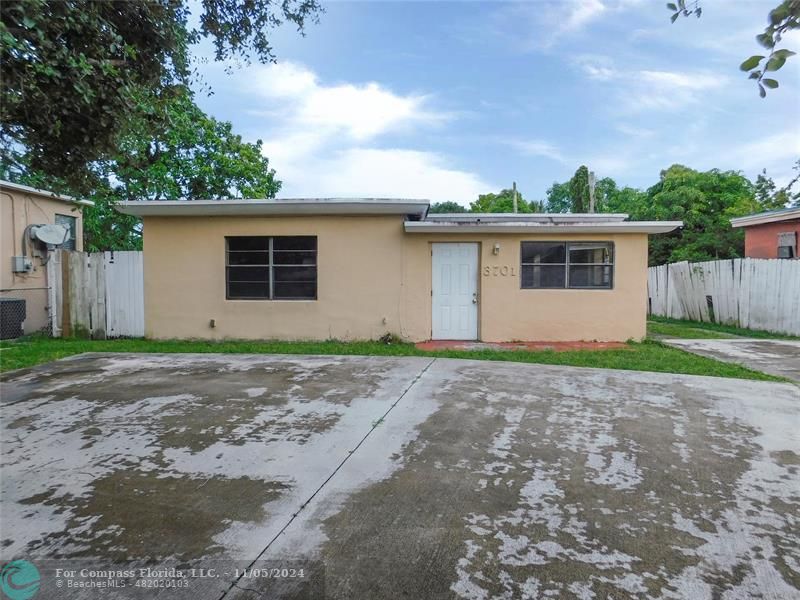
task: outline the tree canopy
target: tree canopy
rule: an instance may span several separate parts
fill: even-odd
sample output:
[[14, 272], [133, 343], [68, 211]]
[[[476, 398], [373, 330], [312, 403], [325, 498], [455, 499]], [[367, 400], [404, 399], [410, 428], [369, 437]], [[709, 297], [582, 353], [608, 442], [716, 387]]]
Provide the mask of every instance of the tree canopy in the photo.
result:
[[468, 212], [468, 209], [462, 205], [452, 201], [447, 201], [443, 202], [437, 202], [430, 205], [429, 213], [463, 213]]
[[[698, 261], [741, 257], [744, 249], [743, 232], [730, 226], [730, 218], [784, 207], [792, 203], [800, 204], [800, 190], [794, 190], [800, 181], [800, 160], [794, 165], [798, 175], [782, 189], [763, 171], [753, 184], [740, 172], [713, 170], [700, 172], [682, 165], [674, 165], [661, 172], [659, 182], [644, 191], [629, 187], [619, 188], [613, 179], [607, 177], [597, 180], [595, 192], [597, 212], [629, 214], [632, 220], [680, 220], [684, 222], [683, 230], [650, 237], [650, 264], [683, 261]], [[582, 166], [570, 181], [556, 182], [547, 190], [545, 203], [547, 212], [556, 213], [584, 211], [586, 172]]]
[[[588, 167], [580, 166], [571, 180], [562, 183], [554, 182], [546, 192], [546, 198], [543, 202], [543, 212], [558, 213], [576, 213], [589, 211]], [[602, 207], [614, 202], [613, 198], [619, 191], [613, 179], [607, 177], [596, 180], [595, 189], [595, 212], [609, 212]]]
[[[119, 153], [121, 132], [126, 131], [128, 119], [137, 118], [154, 133], [166, 128], [169, 112], [160, 108], [191, 83], [193, 75], [190, 45], [206, 37], [214, 43], [216, 60], [257, 58], [261, 63], [275, 59], [269, 40], [272, 30], [285, 21], [294, 24], [302, 34], [306, 20], [316, 20], [322, 9], [316, 0], [285, 0], [279, 3], [244, 0], [156, 0], [145, 2], [100, 2], [93, 0], [4, 0], [0, 5], [0, 59], [4, 68], [0, 85], [0, 146], [3, 164], [15, 166], [25, 154], [25, 167], [72, 183], [73, 187], [84, 184], [92, 163]], [[199, 8], [199, 27], [189, 26], [190, 6]]]
[[[480, 195], [477, 200], [471, 203], [470, 208], [470, 212], [481, 213], [496, 213], [505, 212], [509, 213], [513, 212], [513, 189], [503, 189], [497, 194], [491, 193]], [[538, 205], [533, 205], [523, 198], [522, 194], [518, 190], [517, 195], [518, 213], [528, 213], [537, 212]]]
[[578, 213], [588, 213], [590, 200], [589, 189], [589, 170], [585, 165], [581, 165], [576, 171], [568, 184], [571, 201], [571, 212]]
[[[84, 209], [84, 246], [88, 251], [109, 250], [141, 249], [141, 227], [138, 219], [118, 213], [114, 208], [114, 203], [124, 200], [199, 199], [245, 197], [250, 198], [270, 198], [275, 196], [281, 185], [261, 151], [261, 141], [246, 143], [234, 132], [230, 123], [219, 121], [205, 114], [194, 102], [190, 94], [186, 93], [172, 99], [165, 107], [167, 128], [154, 134], [143, 120], [129, 121], [127, 130], [120, 137], [118, 151], [108, 159], [92, 163], [81, 186], [95, 203], [94, 207]], [[18, 181], [47, 189], [65, 189], [75, 194], [68, 181], [59, 180], [35, 170], [25, 169], [13, 177]]]
[[660, 181], [650, 188], [643, 197], [633, 199], [636, 203], [626, 207], [633, 220], [683, 220], [683, 228], [670, 233], [650, 236], [650, 265], [681, 261], [700, 261], [740, 257], [743, 252], [743, 230], [731, 228], [729, 219], [760, 210], [754, 196], [754, 185], [739, 172], [714, 170], [700, 172], [681, 165], [674, 165], [661, 172]]

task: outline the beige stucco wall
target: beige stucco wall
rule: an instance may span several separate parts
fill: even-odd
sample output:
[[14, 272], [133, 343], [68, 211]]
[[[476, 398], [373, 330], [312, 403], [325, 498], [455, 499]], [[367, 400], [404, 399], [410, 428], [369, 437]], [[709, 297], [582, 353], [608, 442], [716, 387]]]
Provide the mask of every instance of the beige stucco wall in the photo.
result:
[[[430, 337], [431, 325], [430, 295], [432, 274], [430, 256], [430, 244], [436, 242], [478, 242], [480, 247], [479, 282], [479, 338], [484, 341], [576, 341], [580, 340], [619, 341], [643, 338], [646, 334], [647, 284], [647, 238], [645, 234], [555, 235], [428, 235], [407, 235], [406, 251], [407, 281], [419, 283], [413, 287], [415, 297], [408, 302], [420, 308], [417, 319], [422, 321], [416, 330], [427, 332], [426, 337]], [[612, 241], [615, 245], [614, 288], [609, 290], [548, 289], [521, 289], [519, 277], [521, 241], [571, 241]], [[492, 249], [496, 243], [500, 244], [500, 253], [494, 256]]]
[[[401, 216], [329, 217], [149, 217], [144, 220], [145, 313], [146, 334], [152, 338], [367, 339], [392, 331], [414, 342], [431, 338], [431, 242], [480, 242], [480, 279], [479, 334], [484, 341], [530, 340], [623, 340], [644, 338], [646, 321], [647, 238], [646, 234], [568, 235], [569, 240], [610, 240], [616, 243], [614, 290], [521, 290], [519, 286], [520, 240], [562, 239], [551, 236], [491, 235], [484, 236], [405, 234]], [[225, 235], [318, 235], [318, 299], [314, 301], [275, 301], [225, 300]], [[499, 256], [490, 251], [497, 241], [502, 245]], [[217, 327], [209, 327], [213, 318]]]
[[[48, 302], [46, 268], [41, 257], [33, 258], [34, 271], [30, 273], [12, 273], [12, 256], [22, 256], [22, 241], [25, 228], [33, 224], [54, 224], [56, 214], [77, 217], [76, 226], [76, 250], [82, 250], [82, 242], [83, 220], [77, 204], [52, 198], [42, 194], [14, 190], [0, 186], [0, 277], [0, 295], [4, 297], [25, 299], [27, 316], [24, 328], [26, 334], [40, 330], [48, 326]], [[34, 246], [28, 244], [28, 256]]]

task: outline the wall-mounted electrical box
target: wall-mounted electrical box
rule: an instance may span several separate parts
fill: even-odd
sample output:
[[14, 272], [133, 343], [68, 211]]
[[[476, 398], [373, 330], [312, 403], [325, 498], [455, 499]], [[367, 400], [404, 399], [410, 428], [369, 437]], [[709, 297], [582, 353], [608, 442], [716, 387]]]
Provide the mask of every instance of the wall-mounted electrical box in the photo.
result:
[[25, 256], [11, 256], [12, 262], [12, 272], [17, 273], [29, 273], [33, 271], [33, 261], [29, 257]]

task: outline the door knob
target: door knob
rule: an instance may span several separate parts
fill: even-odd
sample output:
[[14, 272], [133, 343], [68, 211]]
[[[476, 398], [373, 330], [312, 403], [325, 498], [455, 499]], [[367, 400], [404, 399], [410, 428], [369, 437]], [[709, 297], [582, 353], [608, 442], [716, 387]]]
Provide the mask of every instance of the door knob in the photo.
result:
[[472, 302], [473, 304], [477, 304], [478, 302], [477, 292], [473, 294]]

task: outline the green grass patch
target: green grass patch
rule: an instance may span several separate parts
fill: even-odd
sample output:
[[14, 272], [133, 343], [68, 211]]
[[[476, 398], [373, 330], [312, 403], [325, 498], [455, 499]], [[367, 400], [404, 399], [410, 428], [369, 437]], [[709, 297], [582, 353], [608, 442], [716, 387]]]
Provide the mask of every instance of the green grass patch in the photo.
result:
[[648, 335], [653, 335], [689, 339], [717, 339], [730, 338], [736, 336], [770, 339], [781, 339], [798, 340], [800, 337], [760, 330], [755, 330], [720, 324], [674, 319], [664, 317], [650, 316], [648, 324]]
[[417, 349], [413, 344], [401, 343], [387, 344], [375, 341], [358, 341], [346, 342], [333, 340], [318, 342], [159, 340], [135, 339], [101, 340], [59, 339], [35, 337], [0, 342], [0, 372], [28, 367], [85, 352], [195, 353], [305, 354], [334, 355], [422, 356], [449, 358], [547, 364], [702, 375], [770, 381], [786, 380], [737, 365], [699, 356], [649, 340], [641, 343], [630, 343], [624, 348], [600, 350], [578, 350], [559, 352], [548, 350], [539, 351], [517, 350], [439, 350], [430, 352]]

